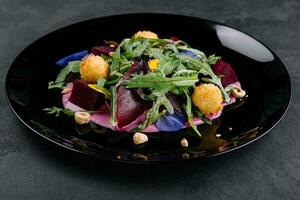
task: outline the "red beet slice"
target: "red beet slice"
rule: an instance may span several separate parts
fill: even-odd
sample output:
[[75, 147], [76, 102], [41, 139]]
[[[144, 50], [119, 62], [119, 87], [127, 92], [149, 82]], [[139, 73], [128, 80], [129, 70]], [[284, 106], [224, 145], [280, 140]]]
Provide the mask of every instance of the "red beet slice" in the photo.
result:
[[105, 95], [94, 90], [84, 83], [78, 80], [75, 80], [73, 83], [73, 87], [71, 96], [70, 97], [69, 101], [78, 106], [84, 109], [89, 110], [94, 110], [98, 108], [99, 108], [100, 105], [104, 103], [105, 99]]
[[179, 38], [175, 36], [173, 36], [169, 39], [172, 40], [175, 42], [179, 40]]
[[143, 114], [147, 106], [147, 102], [146, 102], [133, 90], [129, 90], [127, 89], [123, 86], [119, 86], [117, 92], [117, 112], [116, 114], [118, 122], [118, 127], [121, 128], [129, 124], [142, 114]]
[[147, 61], [143, 60], [136, 60], [132, 65], [128, 71], [125, 75], [124, 77], [125, 79], [129, 79], [130, 78], [132, 74], [138, 74], [142, 73], [145, 74], [149, 72], [150, 70], [149, 66], [148, 65]]
[[212, 67], [213, 72], [217, 75], [220, 76], [221, 76], [221, 82], [224, 87], [225, 87], [230, 84], [238, 81], [238, 79], [235, 72], [231, 66], [229, 64], [222, 60], [218, 60]]
[[93, 47], [91, 50], [91, 52], [95, 55], [101, 55], [101, 54], [109, 56], [110, 51], [111, 52], [115, 52], [116, 48], [115, 47], [103, 46], [95, 46], [97, 47]]

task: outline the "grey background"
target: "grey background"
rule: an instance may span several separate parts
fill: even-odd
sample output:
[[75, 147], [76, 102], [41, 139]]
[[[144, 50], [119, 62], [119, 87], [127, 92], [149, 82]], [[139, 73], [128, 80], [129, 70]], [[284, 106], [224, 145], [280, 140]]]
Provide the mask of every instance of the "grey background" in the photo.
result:
[[[223, 199], [300, 199], [300, 120], [299, 88], [300, 82], [300, 1], [295, 0], [229, 1], [185, 1], [181, 0], [171, 1], [154, 0], [148, 1], [115, 1], [103, 0], [87, 1], [79, 0], [57, 1], [42, 1], [0, 0], [0, 103], [0, 199], [143, 199]], [[293, 92], [290, 108], [283, 120], [263, 139], [240, 150], [226, 155], [208, 160], [169, 165], [153, 166], [119, 165], [96, 161], [58, 148], [41, 139], [25, 128], [16, 118], [8, 106], [5, 98], [4, 84], [5, 76], [10, 64], [18, 53], [30, 43], [47, 33], [72, 23], [96, 17], [129, 12], [151, 12], [174, 13], [201, 17], [219, 21], [231, 25], [256, 36], [276, 52], [285, 64], [291, 76]]]

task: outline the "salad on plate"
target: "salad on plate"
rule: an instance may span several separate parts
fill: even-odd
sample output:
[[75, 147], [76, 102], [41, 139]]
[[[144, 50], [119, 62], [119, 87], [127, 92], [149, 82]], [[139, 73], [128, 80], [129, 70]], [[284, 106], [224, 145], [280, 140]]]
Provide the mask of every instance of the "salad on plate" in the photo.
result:
[[[196, 126], [205, 123], [210, 123], [221, 115], [224, 107], [234, 103], [236, 99], [245, 97], [246, 93], [242, 88], [234, 70], [229, 64], [218, 56], [214, 55], [207, 56], [201, 51], [192, 47], [187, 43], [175, 37], [167, 39], [159, 38], [157, 34], [150, 31], [139, 31], [130, 38], [125, 38], [119, 43], [112, 41], [106, 41], [101, 45], [69, 55], [60, 59], [55, 63], [62, 68], [55, 80], [49, 82], [48, 89], [61, 89], [62, 97], [62, 107], [55, 106], [43, 109], [49, 114], [54, 114], [58, 116], [62, 114], [73, 117], [77, 124], [82, 125], [92, 122], [115, 131], [134, 132], [133, 138], [134, 144], [141, 144], [148, 141], [147, 134], [158, 132], [172, 132], [191, 127], [200, 138], [202, 136]], [[188, 142], [184, 137], [180, 145], [187, 146]]]

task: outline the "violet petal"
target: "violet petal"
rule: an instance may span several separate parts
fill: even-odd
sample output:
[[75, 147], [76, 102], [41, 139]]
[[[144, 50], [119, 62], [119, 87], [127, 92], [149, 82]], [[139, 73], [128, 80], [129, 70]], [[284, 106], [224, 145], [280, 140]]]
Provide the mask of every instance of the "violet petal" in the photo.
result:
[[82, 51], [75, 53], [72, 54], [62, 58], [56, 62], [56, 64], [63, 67], [65, 66], [71, 61], [81, 60], [83, 58], [88, 54], [88, 50], [83, 50], [85, 51]]
[[189, 56], [195, 59], [198, 59], [199, 58], [196, 54], [191, 51], [187, 50], [183, 50], [185, 51], [181, 51], [180, 54]]
[[169, 114], [167, 114], [159, 118], [156, 123], [156, 126], [159, 130], [164, 131], [176, 131], [181, 129], [184, 128], [185, 124], [185, 120], [186, 121], [183, 115], [180, 113], [176, 111], [175, 111], [173, 115]]

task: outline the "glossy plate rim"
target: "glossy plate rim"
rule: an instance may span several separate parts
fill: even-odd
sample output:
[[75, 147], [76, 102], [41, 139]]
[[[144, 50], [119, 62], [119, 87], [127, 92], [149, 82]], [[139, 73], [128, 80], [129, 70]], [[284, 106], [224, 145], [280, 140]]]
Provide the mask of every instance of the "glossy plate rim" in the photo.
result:
[[[70, 150], [73, 152], [79, 153], [82, 155], [89, 156], [100, 159], [106, 161], [121, 163], [147, 164], [154, 164], [175, 162], [182, 161], [202, 160], [205, 159], [233, 152], [254, 142], [261, 138], [267, 134], [275, 127], [276, 127], [286, 114], [289, 108], [291, 103], [292, 93], [291, 81], [289, 73], [286, 67], [276, 53], [260, 40], [251, 34], [232, 26], [216, 21], [208, 19], [193, 16], [177, 14], [165, 13], [159, 13], [144, 12], [140, 13], [126, 13], [111, 15], [107, 15], [94, 18], [87, 19], [66, 25], [66, 26], [59, 27], [54, 30], [47, 33], [36, 39], [20, 51], [17, 56], [15, 56], [10, 64], [6, 74], [6, 77], [4, 82], [5, 86], [5, 96], [8, 103], [15, 116], [20, 120], [25, 127], [34, 132], [51, 143], [57, 145], [61, 148]], [[8, 92], [8, 75], [19, 56], [33, 45], [42, 39], [62, 29], [71, 27], [76, 25], [93, 21], [102, 20], [107, 18], [116, 17], [128, 16], [129, 15], [156, 15], [176, 17], [188, 18], [217, 25], [220, 25], [231, 28], [245, 34], [245, 35], [249, 36], [260, 43], [274, 55], [275, 55], [278, 60], [282, 66], [287, 75], [289, 87], [289, 93], [288, 102], [286, 106], [279, 119], [268, 129], [253, 139], [233, 148], [220, 152], [202, 157], [187, 159], [161, 160], [151, 160], [143, 161], [145, 160], [123, 159], [114, 159], [106, 157], [101, 154], [90, 151], [82, 151], [63, 144], [48, 137], [37, 130], [29, 124], [25, 122], [23, 118], [19, 115], [13, 106], [9, 97]]]

